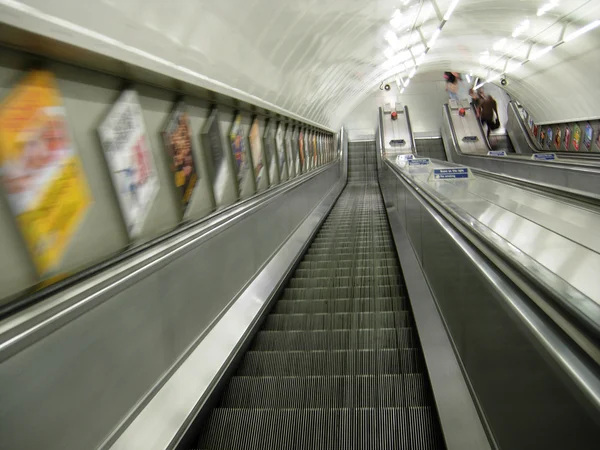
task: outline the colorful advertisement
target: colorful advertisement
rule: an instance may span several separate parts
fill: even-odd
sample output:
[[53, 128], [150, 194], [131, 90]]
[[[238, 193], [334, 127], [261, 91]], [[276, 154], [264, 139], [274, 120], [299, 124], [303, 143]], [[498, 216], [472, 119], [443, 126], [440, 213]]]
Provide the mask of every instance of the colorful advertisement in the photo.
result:
[[132, 238], [138, 237], [141, 232], [146, 217], [159, 189], [159, 182], [157, 177], [151, 152], [143, 123], [142, 113], [137, 94], [134, 90], [128, 89], [123, 92], [101, 125], [98, 131], [129, 235]]
[[312, 135], [312, 141], [313, 161], [313, 167], [317, 167], [318, 163], [317, 141], [317, 134], [313, 130]]
[[213, 192], [215, 200], [218, 206], [222, 203], [227, 181], [227, 166], [222, 144], [220, 130], [218, 114], [218, 110], [214, 107], [202, 131], [202, 136], [204, 148], [209, 151], [210, 157], [207, 161], [208, 165], [208, 169], [213, 185]]
[[302, 172], [306, 169], [305, 162], [305, 157], [304, 142], [305, 144], [304, 135], [304, 131], [305, 130], [301, 129], [300, 130], [298, 138], [299, 150], [300, 163], [300, 167]]
[[583, 144], [587, 151], [590, 151], [593, 138], [593, 131], [592, 127], [588, 122], [585, 126], [585, 131], [583, 137]]
[[295, 173], [298, 177], [301, 173], [300, 159], [299, 136], [299, 127], [295, 127], [292, 137], [293, 156], [295, 163]]
[[270, 121], [267, 125], [264, 136], [264, 149], [269, 168], [269, 177], [272, 185], [279, 183], [278, 170], [278, 158], [276, 146], [275, 141], [275, 125], [273, 121]]
[[543, 129], [541, 129], [540, 132], [540, 143], [543, 149], [546, 139], [546, 131]]
[[254, 166], [254, 172], [257, 188], [262, 177], [265, 176], [265, 166], [263, 158], [263, 152], [262, 141], [260, 137], [260, 132], [258, 119], [256, 117], [252, 123], [249, 136], [252, 159]]
[[293, 129], [293, 125], [288, 125], [286, 131], [284, 139], [285, 146], [287, 158], [288, 168], [288, 176], [291, 180], [295, 175], [295, 167], [293, 155], [292, 139]]
[[91, 201], [91, 197], [79, 157], [71, 141], [65, 112], [53, 73], [45, 71], [33, 71], [23, 78], [2, 104], [0, 111], [0, 165], [2, 182], [6, 192], [9, 205], [31, 254], [34, 263], [39, 273], [43, 275], [57, 268]]
[[174, 182], [181, 200], [181, 206], [184, 212], [188, 204], [198, 179], [193, 153], [193, 149], [191, 140], [189, 120], [184, 103], [180, 101], [176, 105], [169, 118], [165, 129], [163, 135], [165, 146], [172, 160], [171, 167], [174, 177]]
[[529, 116], [528, 121], [528, 125], [530, 130], [533, 130], [534, 124], [534, 122], [532, 116]]
[[537, 138], [538, 138], [538, 133], [539, 129], [538, 125], [534, 125], [533, 132], [534, 137]]
[[280, 122], [277, 127], [276, 134], [276, 144], [279, 166], [279, 172], [283, 178], [286, 169], [285, 167], [286, 159], [284, 141], [284, 125]]
[[560, 127], [557, 126], [555, 129], [554, 140], [554, 146], [556, 150], [560, 150], [562, 139], [561, 131]]
[[581, 130], [577, 123], [574, 127], [573, 138], [573, 146], [575, 151], [579, 151], [580, 147], [581, 134]]
[[568, 151], [570, 150], [571, 140], [571, 130], [569, 126], [566, 126], [565, 129], [565, 133], [564, 142], [565, 150]]
[[600, 126], [597, 131], [596, 144], [596, 145], [600, 151]]
[[551, 146], [553, 142], [553, 132], [552, 128], [548, 127], [546, 133], [545, 149], [550, 149]]
[[242, 118], [241, 114], [237, 114], [233, 122], [230, 133], [230, 141], [238, 184], [238, 188], [241, 190], [244, 184], [250, 168], [246, 146], [245, 136], [243, 131]]

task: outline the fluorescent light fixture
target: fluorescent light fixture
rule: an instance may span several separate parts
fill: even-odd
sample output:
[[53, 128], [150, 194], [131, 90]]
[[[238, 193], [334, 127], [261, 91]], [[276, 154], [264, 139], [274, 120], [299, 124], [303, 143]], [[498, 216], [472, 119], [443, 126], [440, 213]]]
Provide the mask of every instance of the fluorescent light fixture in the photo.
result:
[[437, 28], [434, 32], [431, 38], [428, 43], [428, 47], [432, 48], [435, 43], [441, 32], [441, 28]]
[[390, 20], [390, 25], [395, 28], [397, 29], [401, 27], [404, 20], [402, 12], [398, 9], [396, 9], [393, 14], [391, 19]]
[[410, 80], [411, 79], [412, 79], [416, 73], [416, 67], [413, 67], [413, 68], [409, 74], [408, 76]]
[[395, 54], [394, 50], [390, 47], [389, 47], [385, 49], [384, 54], [388, 60], [393, 58]]
[[468, 74], [466, 74], [466, 78], [468, 83], [471, 83], [471, 76]]
[[589, 24], [570, 34], [565, 36], [564, 41], [567, 42], [571, 41], [588, 32], [600, 26], [600, 20], [595, 20], [597, 21], [592, 22]]
[[528, 19], [526, 19], [518, 25], [515, 29], [512, 34], [512, 37], [515, 38], [519, 36], [524, 33], [528, 28], [529, 30], [530, 22]]
[[448, 21], [455, 9], [459, 2], [459, 0], [453, 0], [445, 15], [444, 16], [444, 20], [447, 21]]
[[519, 69], [523, 64], [523, 62], [516, 62], [514, 63], [509, 65], [506, 70], [506, 73], [511, 73]]
[[482, 52], [479, 60], [480, 64], [485, 65], [489, 62], [490, 56], [490, 52], [488, 51], [484, 51], [486, 52]]
[[537, 12], [537, 17], [542, 16], [551, 10], [558, 6], [558, 0], [552, 0], [547, 3], [543, 5], [539, 8]]
[[493, 47], [494, 51], [500, 52], [506, 46], [507, 40], [508, 39], [504, 38], [496, 42]]
[[421, 43], [415, 45], [410, 49], [413, 55], [418, 55], [424, 52], [425, 50], [425, 46]]
[[474, 87], [474, 90], [478, 90], [479, 89], [485, 85], [485, 82], [483, 82], [479, 84]]
[[405, 78], [399, 77], [399, 79], [404, 87], [408, 86], [407, 85], [407, 84], [404, 79]]
[[534, 61], [538, 59], [548, 53], [553, 49], [553, 46], [548, 46], [538, 51], [531, 55], [530, 55], [529, 59], [530, 61]]
[[411, 78], [407, 79], [404, 85], [406, 89], [409, 85], [410, 83], [410, 79]]
[[410, 0], [403, 0], [402, 3], [402, 4], [406, 6], [407, 5], [412, 1]]
[[405, 90], [404, 86], [400, 91], [400, 94], [403, 94]]
[[395, 32], [391, 31], [393, 30], [388, 30], [385, 35], [384, 37], [386, 41], [390, 44], [390, 46], [394, 47], [396, 46], [398, 42], [398, 38]]
[[426, 54], [424, 53], [422, 53], [417, 60], [417, 66], [420, 66], [423, 62], [425, 58]]

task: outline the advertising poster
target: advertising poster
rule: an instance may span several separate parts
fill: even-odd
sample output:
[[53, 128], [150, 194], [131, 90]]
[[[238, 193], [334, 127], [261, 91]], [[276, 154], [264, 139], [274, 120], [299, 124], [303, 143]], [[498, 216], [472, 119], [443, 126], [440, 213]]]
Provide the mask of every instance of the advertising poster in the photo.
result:
[[568, 151], [570, 150], [571, 140], [571, 130], [569, 126], [567, 126], [565, 127], [565, 131], [564, 142], [565, 150]]
[[573, 147], [575, 151], [579, 151], [580, 147], [581, 133], [581, 128], [576, 124], [575, 126], [574, 124], [573, 138], [572, 143], [573, 141]]
[[221, 131], [219, 125], [219, 113], [216, 107], [211, 113], [202, 130], [202, 138], [205, 151], [208, 151], [210, 156], [207, 161], [208, 165], [208, 170], [213, 186], [213, 193], [215, 197], [215, 201], [218, 205], [222, 203], [225, 192], [225, 188], [227, 184], [227, 161], [223, 152], [223, 145], [221, 141]]
[[538, 138], [538, 135], [539, 129], [538, 125], [534, 125], [533, 132], [534, 137], [537, 138]]
[[286, 168], [285, 166], [286, 160], [284, 141], [284, 126], [281, 122], [277, 125], [276, 134], [276, 145], [278, 158], [279, 168], [279, 172], [283, 179]]
[[293, 129], [293, 125], [288, 125], [286, 131], [284, 140], [287, 157], [288, 169], [288, 176], [291, 180], [295, 175], [295, 163], [293, 155], [292, 139]]
[[150, 208], [158, 192], [159, 184], [142, 117], [142, 113], [137, 94], [133, 89], [124, 90], [97, 131], [99, 135], [129, 235], [132, 238], [138, 237]]
[[597, 130], [596, 145], [598, 148], [599, 150], [600, 148], [600, 126]]
[[306, 171], [305, 160], [304, 138], [304, 130], [300, 128], [298, 139], [299, 149], [300, 167], [302, 172]]
[[534, 122], [532, 116], [529, 116], [528, 121], [528, 125], [530, 130], [533, 130], [534, 124]]
[[312, 169], [311, 162], [312, 161], [310, 145], [309, 141], [310, 137], [310, 133], [309, 131], [305, 129], [304, 136], [304, 144], [305, 162], [305, 166], [307, 171]]
[[263, 139], [265, 157], [268, 162], [269, 178], [272, 185], [278, 184], [280, 181], [278, 169], [278, 155], [275, 140], [276, 127], [274, 121], [270, 120], [267, 125]]
[[546, 131], [543, 129], [541, 129], [540, 132], [540, 143], [543, 149], [546, 139]]
[[0, 174], [9, 205], [39, 273], [43, 275], [57, 268], [91, 201], [90, 193], [80, 161], [70, 137], [65, 112], [53, 73], [45, 71], [32, 71], [22, 79], [0, 106]]
[[554, 146], [556, 150], [560, 150], [562, 140], [561, 131], [560, 127], [557, 126], [554, 131], [555, 131], [554, 140]]
[[229, 136], [233, 157], [235, 170], [237, 175], [238, 187], [241, 191], [243, 185], [249, 172], [250, 167], [246, 144], [242, 123], [242, 118], [241, 114], [237, 114], [233, 122]]
[[552, 145], [553, 141], [553, 132], [552, 128], [549, 127], [547, 130], [546, 135], [547, 133], [545, 144], [545, 148], [550, 149]]
[[299, 127], [295, 126], [292, 136], [292, 142], [293, 156], [295, 164], [295, 173], [298, 177], [301, 173], [300, 159], [299, 140]]
[[249, 138], [253, 164], [254, 164], [254, 174], [256, 182], [256, 185], [258, 188], [261, 178], [265, 176], [265, 164], [263, 158], [263, 152], [262, 141], [260, 137], [260, 132], [258, 119], [256, 117], [252, 123], [250, 130]]
[[313, 131], [312, 134], [312, 140], [313, 160], [313, 167], [317, 167], [318, 163], [318, 158], [317, 139], [317, 133]]
[[190, 133], [189, 119], [183, 102], [178, 102], [175, 107], [170, 116], [163, 134], [165, 145], [171, 159], [171, 168], [174, 178], [174, 182], [181, 200], [181, 205], [184, 212], [189, 202], [198, 179], [198, 175], [194, 161], [193, 150]]
[[583, 144], [587, 151], [590, 151], [593, 138], [593, 131], [592, 127], [588, 122], [585, 126], [585, 131], [583, 137]]

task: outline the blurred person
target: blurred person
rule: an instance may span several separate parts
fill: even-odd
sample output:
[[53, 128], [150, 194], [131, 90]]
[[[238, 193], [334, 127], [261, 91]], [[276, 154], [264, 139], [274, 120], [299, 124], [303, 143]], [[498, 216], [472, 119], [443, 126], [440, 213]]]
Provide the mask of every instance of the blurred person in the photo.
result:
[[444, 77], [446, 81], [446, 85], [445, 89], [448, 93], [450, 99], [458, 101], [459, 99], [458, 94], [459, 86], [458, 82], [461, 75], [450, 72], [444, 72]]
[[[496, 100], [490, 95], [486, 95], [480, 103], [480, 117], [482, 124], [487, 124], [487, 138], [489, 142], [489, 140], [491, 131], [496, 129], [500, 126]], [[496, 118], [494, 120], [494, 114]]]

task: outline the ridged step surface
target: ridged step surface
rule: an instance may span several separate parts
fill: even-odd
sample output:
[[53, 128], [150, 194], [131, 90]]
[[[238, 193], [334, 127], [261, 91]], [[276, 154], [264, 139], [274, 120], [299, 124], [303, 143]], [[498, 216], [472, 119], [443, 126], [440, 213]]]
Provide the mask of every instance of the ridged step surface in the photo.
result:
[[278, 300], [273, 306], [214, 409], [203, 424], [198, 445], [203, 450], [265, 449], [340, 450], [394, 449], [403, 450], [440, 450], [445, 448], [431, 394], [418, 338], [414, 328], [409, 303], [377, 181], [374, 143], [352, 143], [350, 147], [348, 184]]

